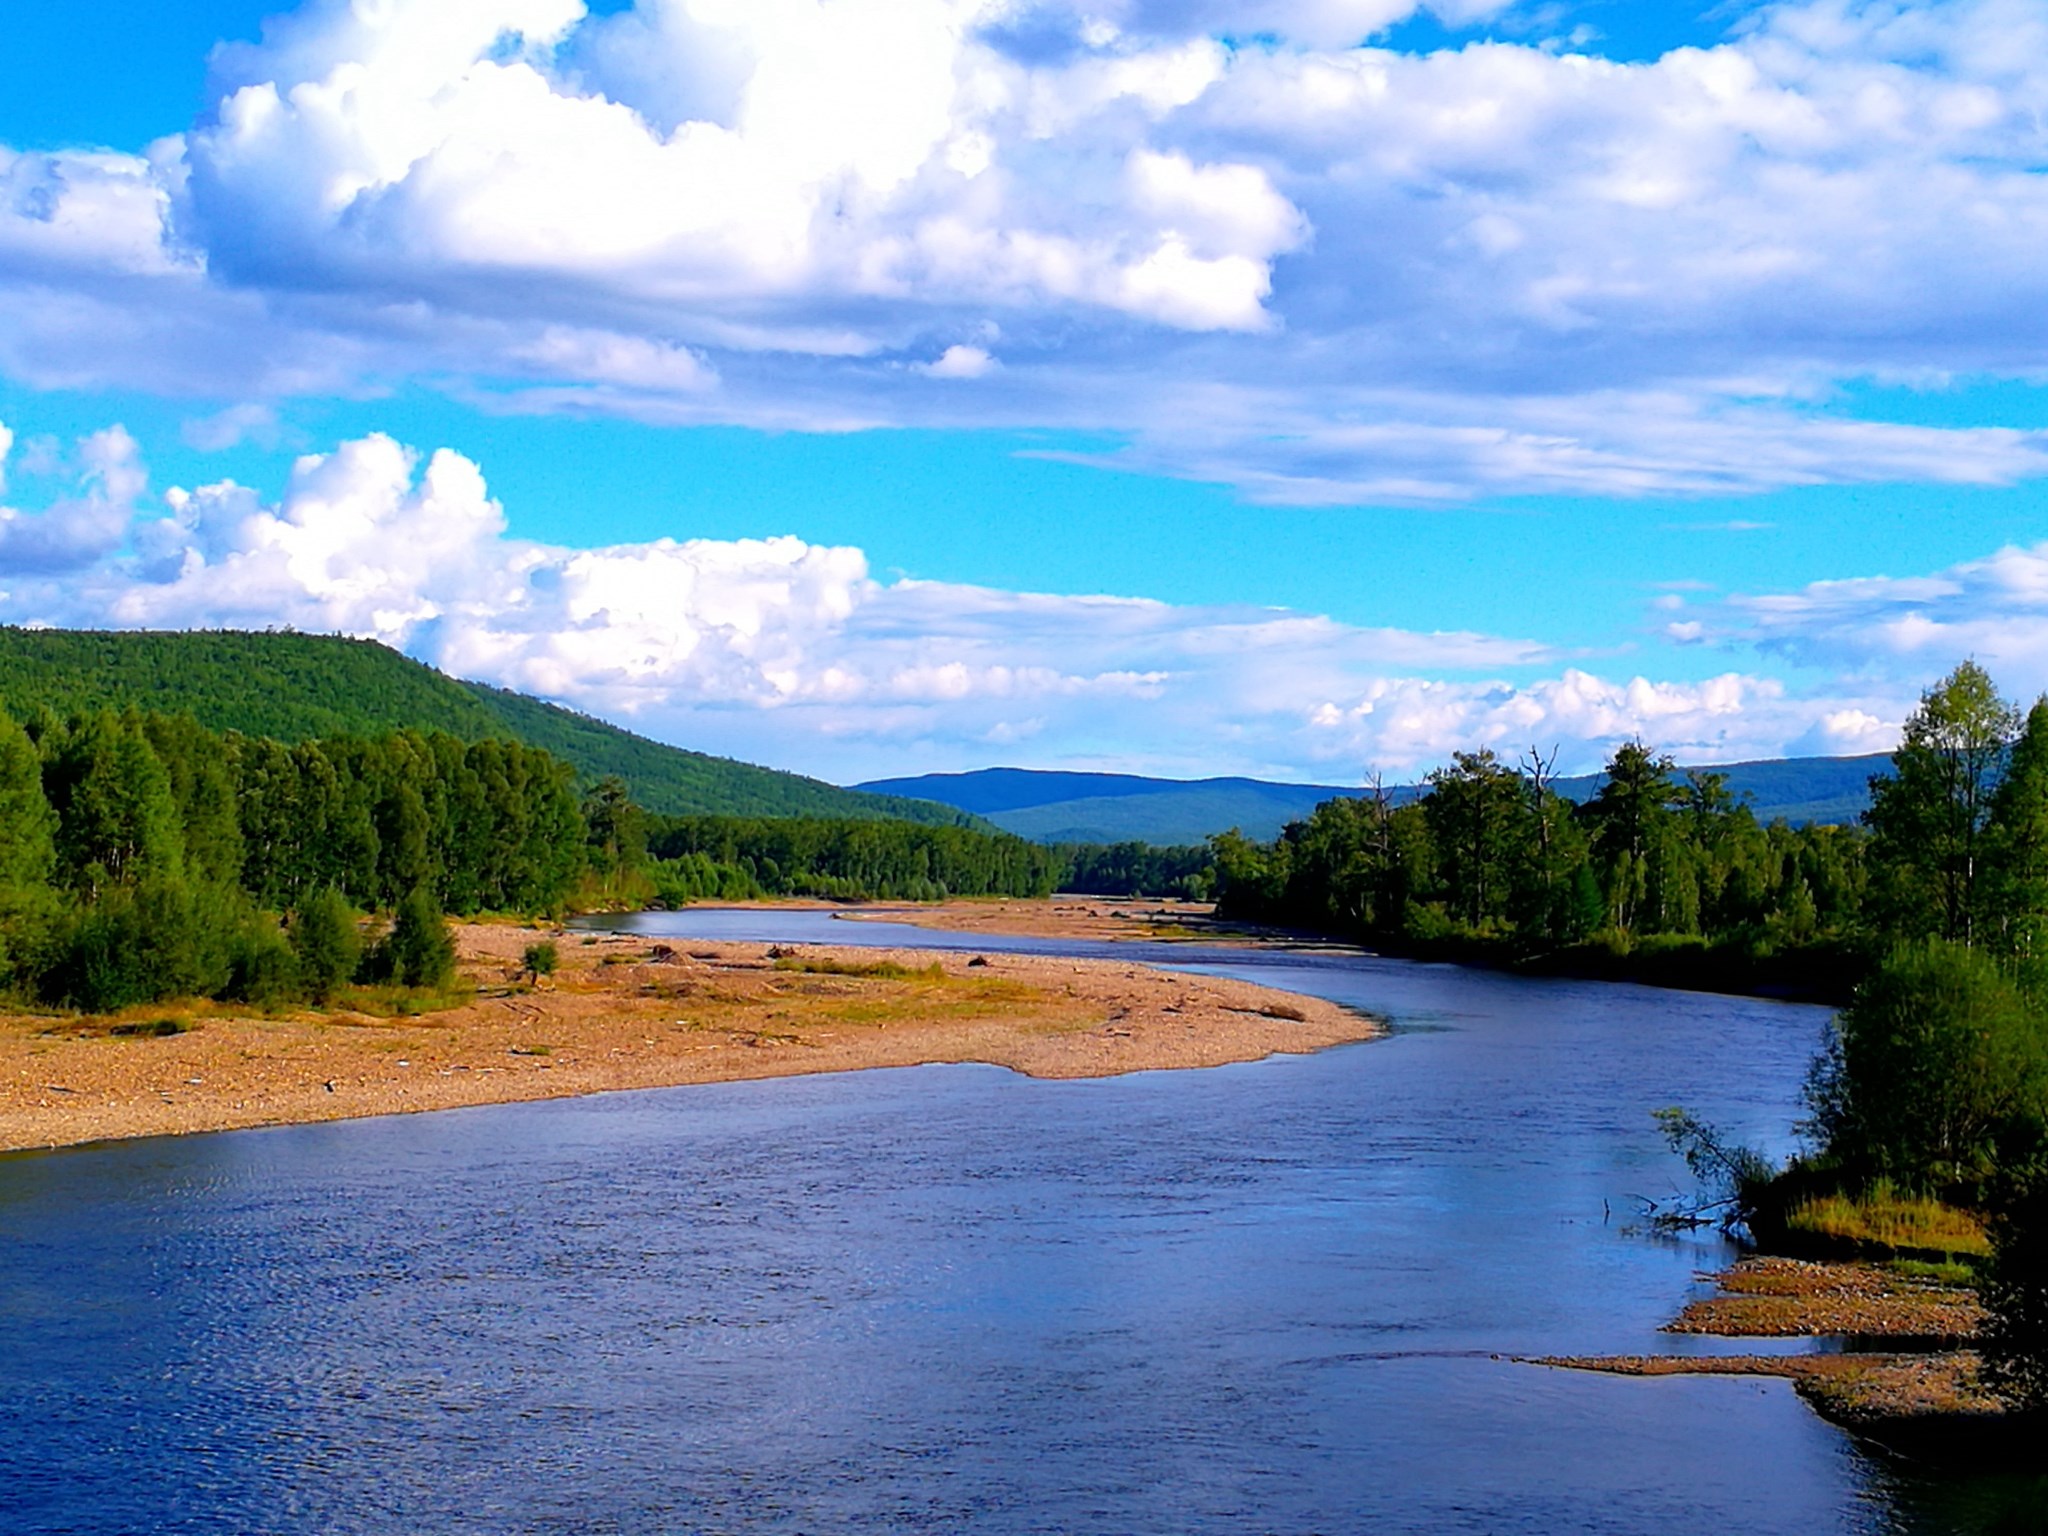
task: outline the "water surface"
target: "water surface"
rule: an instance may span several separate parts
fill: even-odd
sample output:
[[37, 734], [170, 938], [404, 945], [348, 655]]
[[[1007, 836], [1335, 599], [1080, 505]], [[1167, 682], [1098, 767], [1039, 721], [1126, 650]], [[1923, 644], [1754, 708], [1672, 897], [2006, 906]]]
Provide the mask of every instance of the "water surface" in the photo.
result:
[[[1344, 957], [1169, 948], [1167, 963], [1246, 976], [1373, 1010], [1398, 1026], [1387, 1040], [1223, 1069], [1060, 1084], [964, 1065], [698, 1087], [114, 1146], [0, 1162], [0, 1508], [21, 1532], [845, 1532], [1860, 1531], [1929, 1528], [1921, 1494], [1770, 1381], [1607, 1379], [1518, 1366], [1515, 1354], [1669, 1350], [1658, 1328], [1728, 1253], [1716, 1238], [1660, 1239], [1633, 1229], [1634, 1196], [1682, 1184], [1649, 1111], [1676, 1102], [1781, 1151], [1825, 1014], [1798, 1006]], [[640, 919], [644, 932], [780, 940], [905, 942], [903, 930], [786, 912], [693, 912]], [[1100, 954], [1100, 947], [917, 932], [918, 943]]]

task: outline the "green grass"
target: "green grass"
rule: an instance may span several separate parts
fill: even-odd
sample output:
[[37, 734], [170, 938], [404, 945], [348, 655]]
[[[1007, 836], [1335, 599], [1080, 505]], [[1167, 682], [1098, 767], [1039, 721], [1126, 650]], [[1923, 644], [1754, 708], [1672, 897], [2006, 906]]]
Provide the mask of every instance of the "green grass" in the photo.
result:
[[1973, 1214], [1925, 1197], [1904, 1195], [1882, 1179], [1857, 1196], [1838, 1194], [1808, 1198], [1791, 1208], [1785, 1222], [1790, 1234], [1876, 1251], [1976, 1258], [1988, 1255], [1991, 1246], [1984, 1222]]
[[1973, 1286], [1977, 1279], [1977, 1267], [1967, 1260], [1955, 1259], [1932, 1261], [1912, 1259], [1893, 1259], [1884, 1267], [1903, 1278], [1951, 1286]]
[[475, 1000], [477, 994], [474, 987], [458, 982], [445, 989], [411, 989], [394, 985], [358, 985], [342, 988], [330, 1008], [384, 1019], [411, 1018], [461, 1007]]

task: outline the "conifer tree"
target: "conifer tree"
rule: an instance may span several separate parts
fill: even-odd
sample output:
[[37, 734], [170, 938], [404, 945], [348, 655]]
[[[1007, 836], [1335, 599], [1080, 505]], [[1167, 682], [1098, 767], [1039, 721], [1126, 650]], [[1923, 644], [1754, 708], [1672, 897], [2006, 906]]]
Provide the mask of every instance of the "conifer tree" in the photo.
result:
[[49, 887], [55, 861], [55, 819], [44, 796], [39, 752], [21, 727], [12, 719], [0, 713], [0, 988], [24, 987], [33, 983], [31, 972], [54, 915], [55, 903]]
[[57, 840], [60, 874], [89, 900], [96, 899], [108, 885], [135, 885], [146, 873], [166, 878], [183, 876], [182, 829], [168, 774], [137, 723], [125, 721], [106, 711], [69, 727], [45, 767], [45, 784], [58, 819]]

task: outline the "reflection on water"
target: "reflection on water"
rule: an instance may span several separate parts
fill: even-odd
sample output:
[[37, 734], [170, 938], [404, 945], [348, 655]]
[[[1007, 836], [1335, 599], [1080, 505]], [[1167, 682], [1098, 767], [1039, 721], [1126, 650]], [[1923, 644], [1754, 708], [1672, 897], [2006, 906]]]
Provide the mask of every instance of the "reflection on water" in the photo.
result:
[[[1625, 1230], [1633, 1193], [1667, 1194], [1679, 1180], [1648, 1111], [1683, 1102], [1741, 1136], [1782, 1146], [1823, 1014], [1799, 1007], [1350, 959], [1175, 949], [1170, 963], [1237, 972], [1391, 1015], [1403, 1029], [1379, 1043], [1219, 1070], [1047, 1084], [980, 1067], [941, 1067], [685, 1089], [139, 1144], [0, 1162], [0, 1293], [11, 1341], [0, 1363], [0, 1502], [19, 1531], [1219, 1532], [1711, 1530], [1822, 1532], [1945, 1528], [1952, 1489], [1903, 1487], [1773, 1381], [1601, 1379], [1515, 1365], [1512, 1354], [1667, 1349], [1656, 1329], [1726, 1253], [1716, 1239], [1661, 1240]], [[793, 913], [692, 913], [642, 920], [666, 933], [900, 943], [903, 934]]]

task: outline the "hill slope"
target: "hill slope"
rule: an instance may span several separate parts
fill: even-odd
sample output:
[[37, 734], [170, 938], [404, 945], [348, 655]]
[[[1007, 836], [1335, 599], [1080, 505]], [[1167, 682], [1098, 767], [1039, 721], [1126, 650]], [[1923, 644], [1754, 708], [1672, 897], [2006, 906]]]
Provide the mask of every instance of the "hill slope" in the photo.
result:
[[626, 780], [641, 805], [657, 813], [888, 818], [943, 824], [971, 823], [973, 817], [947, 805], [837, 788], [818, 780], [663, 745], [567, 709], [481, 684], [459, 682], [376, 642], [291, 633], [56, 631], [0, 627], [0, 707], [18, 716], [108, 707], [191, 714], [209, 728], [290, 741], [331, 734], [373, 734], [396, 729], [439, 729], [468, 740], [507, 736], [550, 751], [592, 780], [615, 773]]
[[[1039, 841], [1192, 843], [1233, 827], [1256, 839], [1268, 839], [1327, 799], [1364, 793], [1358, 786], [1292, 784], [1241, 778], [1182, 781], [1113, 774], [1000, 769], [872, 781], [860, 789], [939, 800], [979, 815], [1008, 831]], [[1842, 823], [1854, 821], [1868, 803], [1868, 777], [1889, 768], [1887, 755], [1766, 760], [1715, 766], [1762, 821]], [[1596, 794], [1604, 776], [1593, 774], [1557, 780], [1558, 792], [1578, 801]], [[1421, 794], [1421, 785], [1405, 785], [1389, 790], [1398, 803]]]

